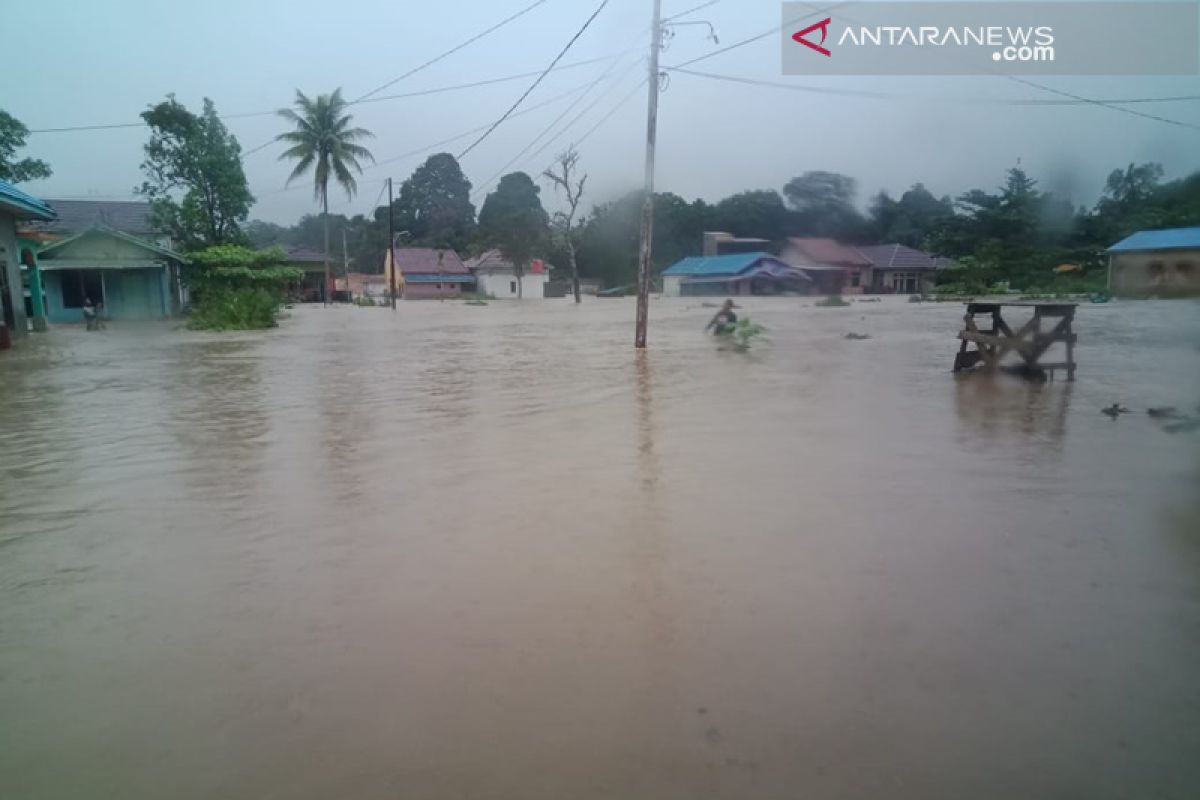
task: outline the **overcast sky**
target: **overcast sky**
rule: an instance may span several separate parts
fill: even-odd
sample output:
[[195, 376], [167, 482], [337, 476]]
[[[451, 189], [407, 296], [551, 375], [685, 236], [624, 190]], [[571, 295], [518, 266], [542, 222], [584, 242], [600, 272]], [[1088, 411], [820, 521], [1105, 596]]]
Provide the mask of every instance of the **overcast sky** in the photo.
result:
[[[1108, 171], [1131, 161], [1160, 161], [1171, 178], [1200, 169], [1200, 132], [1091, 105], [1029, 107], [1001, 104], [1015, 99], [1062, 99], [1002, 78], [803, 78], [782, 76], [779, 35], [774, 35], [693, 65], [708, 72], [832, 89], [885, 92], [888, 100], [763, 88], [675, 74], [661, 97], [658, 190], [713, 200], [744, 189], [781, 188], [789, 178], [809, 170], [839, 171], [858, 179], [860, 205], [881, 188], [897, 194], [919, 180], [939, 195], [997, 186], [1018, 159], [1048, 189], [1064, 191], [1076, 204], [1093, 202]], [[8, 46], [0, 105], [32, 129], [138, 121], [138, 113], [172, 92], [194, 111], [209, 96], [223, 115], [265, 111], [287, 105], [297, 87], [312, 95], [340, 87], [354, 99], [515, 13], [532, 0], [343, 0], [209, 0], [203, 3], [107, 0], [73, 4], [70, 13], [52, 13], [37, 3], [9, 3], [3, 11]], [[585, 133], [625, 97], [631, 98], [580, 147], [593, 203], [638, 187], [642, 178], [646, 95], [633, 90], [644, 77], [651, 0], [612, 0], [562, 63], [605, 57], [604, 61], [552, 73], [525, 102], [529, 108], [601, 79], [558, 126], [585, 112], [577, 124], [535, 157], [538, 144], [509, 168], [539, 174], [556, 151]], [[369, 213], [388, 175], [400, 182], [433, 151], [461, 152], [474, 135], [437, 148], [429, 146], [492, 122], [528, 87], [531, 77], [473, 89], [356, 105], [355, 121], [377, 134], [369, 146], [380, 163], [362, 174], [357, 198], [331, 195], [331, 211]], [[544, 69], [594, 9], [599, 0], [550, 0], [526, 16], [379, 94], [388, 96]], [[130, 199], [138, 183], [145, 128], [34, 134], [24, 154], [48, 160], [55, 175], [24, 187], [42, 197]], [[462, 161], [477, 190], [487, 191], [490, 180], [578, 97], [577, 93], [510, 120]], [[250, 187], [258, 200], [251, 217], [286, 224], [315, 209], [309, 183], [283, 189], [289, 170], [273, 144], [245, 158]], [[777, 0], [723, 0], [686, 18], [713, 22], [724, 47], [778, 26], [782, 8]], [[1039, 82], [1087, 97], [1102, 98], [1200, 94], [1200, 78], [1045, 78]], [[679, 27], [662, 63], [670, 66], [718, 50], [701, 26]], [[271, 115], [227, 120], [246, 152], [272, 139], [286, 124]], [[1139, 110], [1200, 125], [1200, 102], [1132, 106]], [[678, 14], [703, 0], [664, 0], [664, 15]]]

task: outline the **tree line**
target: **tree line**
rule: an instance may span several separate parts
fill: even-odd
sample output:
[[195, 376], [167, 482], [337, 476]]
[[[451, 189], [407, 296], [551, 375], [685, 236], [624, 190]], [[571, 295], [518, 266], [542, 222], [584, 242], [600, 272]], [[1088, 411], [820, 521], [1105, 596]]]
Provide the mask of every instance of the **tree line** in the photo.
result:
[[[1138, 229], [1194, 225], [1200, 222], [1200, 172], [1167, 182], [1160, 164], [1143, 162], [1112, 170], [1099, 199], [1089, 206], [1076, 205], [1073, 198], [1045, 190], [1019, 166], [1010, 169], [992, 189], [976, 188], [954, 197], [937, 197], [919, 182], [897, 197], [880, 191], [859, 211], [857, 181], [850, 176], [814, 170], [790, 179], [779, 189], [744, 190], [715, 202], [688, 200], [670, 192], [656, 193], [653, 267], [657, 273], [682, 257], [700, 254], [703, 231], [716, 230], [769, 240], [775, 247], [791, 236], [831, 237], [849, 243], [900, 243], [955, 260], [964, 266], [941, 277], [971, 288], [1005, 282], [1017, 290], [1048, 284], [1056, 266], [1070, 263], [1081, 270], [1072, 277], [1095, 277], [1103, 270], [1103, 249]], [[328, 253], [340, 273], [343, 240], [351, 271], [379, 273], [388, 243], [388, 207], [380, 206], [367, 215], [327, 214], [330, 181], [352, 198], [358, 189], [355, 177], [373, 157], [359, 142], [372, 134], [353, 125], [339, 91], [311, 98], [298, 91], [294, 106], [279, 113], [293, 127], [277, 137], [294, 168], [288, 182], [310, 173], [321, 213], [304, 216], [292, 227], [249, 219], [253, 201], [242, 168], [240, 147], [206, 99], [200, 113], [192, 113], [171, 97], [142, 114], [151, 131], [142, 168], [147, 179], [138, 190], [150, 200], [157, 223], [188, 253], [216, 245], [301, 246]], [[472, 184], [451, 153], [433, 154], [402, 182], [392, 205], [398, 244], [453, 249], [467, 256], [497, 247], [519, 267], [540, 255], [561, 268], [577, 263], [579, 274], [613, 287], [633, 283], [637, 271], [641, 192], [598, 203], [582, 214], [586, 174], [581, 174], [580, 155], [571, 149], [538, 179], [566, 200], [568, 212], [552, 216], [544, 209], [539, 181], [522, 171], [505, 174], [477, 210], [472, 200]], [[26, 134], [19, 122], [0, 111], [0, 176], [21, 181], [50, 174], [43, 162], [14, 157]]]

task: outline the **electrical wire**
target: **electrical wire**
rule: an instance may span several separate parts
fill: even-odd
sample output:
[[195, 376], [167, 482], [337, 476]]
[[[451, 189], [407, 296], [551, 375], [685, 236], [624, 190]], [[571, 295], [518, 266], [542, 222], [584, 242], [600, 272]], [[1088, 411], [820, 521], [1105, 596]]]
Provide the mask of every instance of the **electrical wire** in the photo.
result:
[[485, 132], [480, 137], [457, 156], [460, 161], [486, 139], [497, 128], [512, 115], [520, 105], [538, 86], [561, 59], [574, 45], [608, 4], [610, 0], [602, 0], [593, 13], [543, 72], [504, 114]]
[[533, 3], [484, 31], [457, 45], [432, 59], [381, 85], [352, 101], [351, 105], [361, 102], [383, 90], [429, 67], [521, 17], [547, 2], [549, 0], [536, 0]]

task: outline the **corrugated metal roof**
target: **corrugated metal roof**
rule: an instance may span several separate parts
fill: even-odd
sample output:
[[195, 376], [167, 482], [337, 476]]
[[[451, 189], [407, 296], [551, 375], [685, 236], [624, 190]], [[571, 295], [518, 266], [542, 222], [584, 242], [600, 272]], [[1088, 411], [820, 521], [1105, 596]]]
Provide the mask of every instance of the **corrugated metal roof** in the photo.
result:
[[425, 273], [415, 274], [410, 274], [406, 273], [404, 278], [407, 283], [418, 283], [422, 284], [439, 283], [448, 283], [469, 284], [475, 282], [475, 277], [468, 274], [429, 274]]
[[718, 256], [702, 256], [685, 258], [670, 267], [661, 274], [664, 276], [701, 276], [736, 275], [750, 268], [764, 259], [770, 259], [786, 267], [787, 265], [765, 252], [734, 254]]
[[1185, 249], [1200, 249], [1200, 226], [1194, 227], [1159, 230], [1141, 231], [1137, 232], [1109, 248], [1108, 252], [1147, 251], [1158, 250]]
[[[451, 249], [442, 250], [429, 248], [396, 248], [395, 254], [396, 261], [402, 274], [419, 273], [433, 274], [446, 273], [466, 274], [468, 271], [457, 252]], [[439, 264], [439, 253], [441, 257]]]
[[149, 237], [158, 233], [150, 223], [150, 203], [143, 201], [105, 201], [48, 199], [47, 202], [57, 214], [57, 219], [29, 226], [32, 230], [44, 231], [60, 235], [69, 235], [86, 230], [95, 225], [101, 225], [141, 237]]
[[946, 260], [936, 258], [928, 253], [901, 244], [895, 243], [886, 245], [858, 246], [858, 251], [871, 261], [875, 268], [882, 269], [915, 270], [934, 269], [948, 265]]
[[0, 204], [12, 214], [22, 219], [28, 219], [50, 221], [55, 219], [55, 211], [44, 201], [24, 192], [6, 181], [0, 180]]

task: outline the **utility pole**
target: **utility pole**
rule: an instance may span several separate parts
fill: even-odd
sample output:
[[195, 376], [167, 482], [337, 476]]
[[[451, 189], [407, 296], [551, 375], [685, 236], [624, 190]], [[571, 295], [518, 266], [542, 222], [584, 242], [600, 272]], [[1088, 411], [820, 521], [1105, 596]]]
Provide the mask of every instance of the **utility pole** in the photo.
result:
[[647, 143], [645, 166], [645, 195], [642, 215], [638, 273], [637, 280], [637, 308], [636, 315], [635, 348], [644, 350], [646, 342], [653, 227], [653, 204], [659, 85], [659, 56], [662, 40], [661, 0], [653, 0], [653, 19], [651, 33], [651, 48], [649, 64]]
[[391, 306], [394, 311], [397, 307], [396, 299], [396, 279], [395, 246], [394, 220], [393, 203], [393, 189], [392, 178], [387, 178], [388, 196], [388, 228], [389, 250], [389, 277]]
[[342, 229], [343, 249], [343, 270], [346, 283], [346, 288], [348, 300], [352, 302], [353, 300], [349, 276], [349, 263], [347, 241], [345, 226], [343, 225]]

